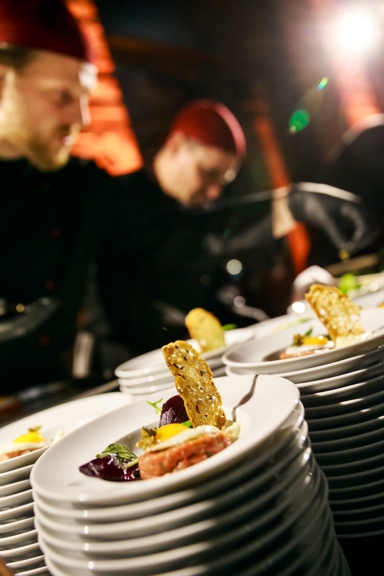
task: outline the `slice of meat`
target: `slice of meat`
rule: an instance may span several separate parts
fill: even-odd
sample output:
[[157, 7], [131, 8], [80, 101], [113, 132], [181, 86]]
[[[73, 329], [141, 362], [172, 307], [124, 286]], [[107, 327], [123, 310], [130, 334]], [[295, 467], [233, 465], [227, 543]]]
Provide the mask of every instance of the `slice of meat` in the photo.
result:
[[208, 458], [221, 451], [232, 443], [232, 437], [224, 430], [214, 434], [205, 434], [195, 439], [165, 450], [145, 453], [139, 457], [139, 465], [140, 475], [143, 480], [165, 475], [191, 466]]

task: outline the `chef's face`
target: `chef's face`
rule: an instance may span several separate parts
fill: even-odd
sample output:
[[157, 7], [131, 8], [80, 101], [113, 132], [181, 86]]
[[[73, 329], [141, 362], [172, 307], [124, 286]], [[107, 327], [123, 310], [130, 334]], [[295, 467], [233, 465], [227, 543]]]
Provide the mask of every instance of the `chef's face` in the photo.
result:
[[184, 136], [180, 135], [169, 162], [169, 170], [172, 177], [168, 181], [168, 190], [164, 191], [185, 206], [197, 205], [216, 200], [221, 196], [224, 186], [230, 182], [236, 174], [237, 166], [237, 160], [234, 154], [210, 145], [205, 145]]
[[58, 170], [67, 163], [71, 149], [81, 128], [89, 122], [89, 94], [96, 82], [96, 68], [92, 65], [70, 57], [46, 51], [35, 51], [36, 56], [23, 68], [19, 70], [8, 67], [2, 67], [2, 90], [0, 104], [0, 157], [4, 159], [26, 158], [33, 165], [43, 171], [51, 171]]

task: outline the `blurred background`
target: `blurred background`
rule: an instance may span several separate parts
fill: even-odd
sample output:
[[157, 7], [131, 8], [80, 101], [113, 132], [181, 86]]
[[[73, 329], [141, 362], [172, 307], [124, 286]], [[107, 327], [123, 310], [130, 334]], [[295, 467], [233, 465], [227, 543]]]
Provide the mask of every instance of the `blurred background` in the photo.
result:
[[[86, 27], [93, 41], [100, 71], [100, 83], [93, 100], [93, 122], [76, 147], [76, 154], [95, 158], [112, 173], [123, 173], [137, 168], [146, 154], [159, 142], [172, 116], [185, 103], [194, 98], [206, 97], [221, 100], [235, 113], [243, 127], [248, 141], [247, 158], [237, 178], [225, 192], [227, 197], [237, 197], [299, 181], [322, 182], [322, 172], [337, 150], [342, 136], [365, 118], [382, 113], [384, 90], [383, 48], [384, 44], [384, 2], [376, 0], [353, 1], [321, 0], [270, 0], [266, 2], [251, 0], [144, 0], [69, 0], [68, 4]], [[316, 231], [300, 228], [275, 246], [273, 255], [249, 250], [231, 272], [223, 262], [223, 275], [239, 286], [248, 304], [260, 306], [269, 316], [283, 315], [290, 300], [290, 286], [295, 276], [310, 264], [331, 264], [332, 257], [327, 252], [323, 263], [311, 253], [311, 236], [316, 235], [316, 244], [326, 243]], [[212, 231], [224, 234], [239, 230], [259, 214], [263, 203], [253, 203], [212, 214]]]

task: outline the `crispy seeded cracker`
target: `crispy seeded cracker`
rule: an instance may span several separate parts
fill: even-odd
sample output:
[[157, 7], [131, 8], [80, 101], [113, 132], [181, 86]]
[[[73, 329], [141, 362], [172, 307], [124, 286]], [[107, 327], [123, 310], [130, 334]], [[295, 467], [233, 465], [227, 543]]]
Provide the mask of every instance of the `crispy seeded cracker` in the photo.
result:
[[336, 338], [343, 338], [362, 335], [365, 331], [360, 323], [360, 312], [362, 308], [354, 303], [349, 297], [341, 292], [340, 289], [334, 286], [327, 286], [315, 284], [310, 287], [309, 291], [305, 296], [306, 300], [308, 301], [318, 317], [327, 329], [332, 341], [336, 342]]
[[202, 308], [195, 308], [189, 312], [185, 318], [185, 324], [189, 332], [190, 336], [198, 342], [202, 353], [225, 346], [225, 339], [221, 324], [217, 318], [211, 313]]
[[177, 341], [161, 347], [167, 366], [175, 377], [175, 385], [179, 395], [183, 398], [186, 410], [194, 428], [200, 425], [213, 425], [219, 428], [225, 425], [226, 417], [222, 407], [222, 400], [220, 394], [213, 381], [212, 371], [206, 362], [189, 343], [182, 341]]

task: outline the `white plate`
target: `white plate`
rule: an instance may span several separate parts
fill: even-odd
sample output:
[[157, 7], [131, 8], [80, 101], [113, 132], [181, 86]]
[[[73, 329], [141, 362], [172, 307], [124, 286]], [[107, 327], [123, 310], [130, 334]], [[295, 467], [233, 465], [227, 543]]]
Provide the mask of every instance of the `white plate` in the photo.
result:
[[[292, 548], [307, 538], [309, 527], [306, 522], [313, 526], [322, 514], [327, 505], [326, 492], [326, 484], [319, 473], [308, 477], [308, 482], [302, 493], [310, 492], [306, 497], [300, 498], [300, 490], [294, 491], [290, 498], [296, 501], [289, 513], [285, 515], [284, 519], [274, 524], [260, 536], [258, 532], [260, 528], [259, 518], [257, 515], [222, 535], [219, 529], [215, 538], [172, 549], [168, 551], [125, 559], [114, 559], [102, 560], [94, 558], [92, 562], [92, 570], [97, 574], [139, 574], [143, 568], [149, 569], [151, 574], [155, 568], [157, 573], [161, 570], [180, 568], [185, 561], [199, 562], [202, 558], [209, 563], [216, 557], [225, 556], [227, 552], [231, 553], [246, 542], [253, 536], [254, 545], [261, 550], [258, 556], [270, 567], [270, 553], [264, 549], [266, 539], [271, 545], [282, 534], [286, 533], [286, 542]], [[83, 570], [88, 566], [89, 559], [74, 559], [54, 549], [44, 538], [44, 533], [41, 538], [41, 544], [45, 551], [48, 565], [50, 560], [70, 569]], [[291, 534], [288, 529], [300, 519], [297, 527]], [[275, 545], [276, 555], [279, 556], [279, 548]], [[308, 537], [314, 537], [312, 533]]]
[[380, 390], [384, 381], [384, 375], [383, 373], [370, 379], [352, 384], [317, 392], [310, 394], [303, 395], [302, 399], [306, 408], [314, 406], [321, 406], [333, 404], [341, 402], [345, 400], [351, 400], [372, 394], [376, 391]]
[[373, 468], [381, 467], [384, 463], [384, 454], [378, 454], [378, 455], [366, 458], [363, 458], [359, 460], [354, 462], [339, 463], [328, 465], [322, 465], [322, 470], [328, 477], [332, 478], [333, 476], [357, 472], [364, 470], [370, 470]]
[[0, 487], [0, 497], [2, 497], [21, 492], [30, 488], [30, 484], [29, 479], [24, 479], [26, 480], [23, 480], [8, 484], [1, 486]]
[[28, 502], [32, 501], [32, 489], [30, 489], [13, 494], [0, 498], [0, 510], [4, 510], [11, 507], [15, 506], [19, 506]]
[[126, 384], [127, 380], [123, 381], [122, 379], [118, 379], [120, 391], [125, 391], [131, 394], [141, 394], [155, 392], [161, 390], [163, 390], [167, 388], [174, 387], [174, 378], [170, 378], [162, 384], [152, 384], [136, 386], [131, 386]]
[[42, 566], [38, 568], [33, 568], [29, 570], [24, 571], [18, 571], [16, 575], [14, 576], [36, 576], [45, 575], [49, 576], [49, 572], [47, 567], [46, 566]]
[[[48, 438], [53, 438], [61, 428], [66, 434], [89, 422], [99, 415], [116, 408], [121, 405], [129, 404], [129, 397], [117, 392], [113, 392], [107, 394], [97, 395], [79, 399], [64, 403], [23, 418], [0, 429], [0, 446], [13, 441], [17, 437], [27, 432], [29, 428], [41, 426], [41, 432]], [[31, 464], [31, 458], [35, 461], [47, 448], [42, 448], [31, 453], [22, 455], [0, 463], [0, 484], [3, 484], [1, 477], [2, 473]]]
[[33, 528], [33, 524], [34, 520], [33, 515], [29, 515], [29, 516], [18, 519], [13, 520], [6, 520], [4, 523], [0, 524], [0, 535], [5, 535], [9, 536], [12, 534], [19, 533], [20, 530], [29, 530]]
[[[243, 478], [240, 474], [233, 475], [233, 483], [223, 490], [218, 485], [218, 491], [204, 499], [204, 492], [199, 490], [200, 499], [192, 504], [151, 516], [145, 516], [141, 518], [111, 522], [107, 524], [90, 522], [88, 517], [77, 523], [64, 523], [57, 520], [59, 510], [44, 503], [39, 497], [36, 501], [36, 517], [47, 530], [66, 539], [97, 541], [95, 542], [133, 538], [148, 537], [154, 534], [165, 533], [170, 530], [176, 530], [213, 517], [233, 508], [239, 508], [241, 502], [246, 499], [247, 503], [253, 500], [260, 508], [273, 498], [277, 497], [283, 500], [283, 492], [306, 468], [311, 456], [311, 449], [306, 447], [297, 440], [288, 446], [281, 456], [261, 470], [256, 467], [253, 474], [248, 462], [247, 473]], [[265, 490], [266, 483], [276, 476], [276, 480], [271, 484], [269, 490]], [[242, 487], [234, 490], [234, 485]], [[301, 430], [300, 434], [305, 434], [305, 430]]]
[[261, 338], [272, 333], [277, 333], [293, 327], [300, 331], [302, 324], [307, 322], [315, 317], [314, 312], [311, 310], [303, 314], [291, 313], [268, 319], [251, 326], [256, 339]]
[[[36, 529], [32, 529], [21, 533], [0, 538], [0, 549], [6, 546], [8, 547], [11, 545], [17, 544], [25, 540], [31, 540], [36, 539], [37, 533]], [[1, 551], [0, 554], [1, 557]]]
[[36, 542], [34, 543], [25, 545], [6, 550], [1, 551], [1, 555], [4, 560], [10, 559], [10, 562], [14, 561], [18, 561], [24, 559], [21, 557], [30, 555], [35, 557], [40, 552], [38, 543]]
[[311, 430], [314, 431], [314, 430], [318, 431], [328, 429], [347, 426], [361, 422], [367, 422], [372, 419], [379, 418], [384, 414], [384, 403], [379, 403], [370, 407], [366, 407], [361, 410], [356, 405], [356, 411], [351, 411], [347, 413], [338, 415], [320, 418], [311, 418]]
[[384, 303], [384, 289], [377, 290], [379, 291], [369, 293], [353, 298], [354, 302], [359, 305], [366, 309], [371, 308], [377, 308], [380, 304]]
[[346, 438], [338, 438], [334, 440], [317, 441], [312, 441], [312, 445], [314, 452], [322, 453], [336, 451], [363, 446], [368, 446], [383, 439], [384, 439], [384, 428], [379, 428], [379, 429], [356, 435]]
[[[161, 348], [159, 348], [129, 360], [115, 369], [115, 375], [119, 378], [123, 378], [132, 377], [132, 378], [163, 373], [168, 370], [165, 363]], [[235, 344], [246, 341], [254, 337], [254, 331], [250, 328], [234, 329], [224, 332], [226, 346], [200, 355], [207, 361], [216, 357], [221, 357], [227, 348]], [[192, 339], [186, 340], [199, 351], [199, 346], [197, 342]]]
[[296, 384], [300, 391], [301, 395], [313, 394], [314, 393], [331, 390], [367, 380], [376, 376], [384, 373], [384, 359], [381, 360], [364, 368], [344, 373], [336, 376], [303, 383], [296, 383]]
[[[314, 406], [310, 406], [306, 407], [306, 418], [309, 423], [313, 417], [316, 419], [322, 417], [342, 415], [346, 413], [365, 409], [383, 403], [384, 399], [384, 389], [369, 395], [366, 395], [362, 392], [359, 397], [345, 400], [341, 399], [337, 402], [333, 404]], [[303, 396], [303, 400], [305, 400], [305, 396]]]
[[[273, 473], [269, 473], [269, 491], [265, 484], [268, 480], [268, 475], [263, 482], [257, 482], [257, 477], [251, 478], [247, 484], [241, 484], [242, 489], [238, 495], [239, 501], [230, 498], [235, 490], [230, 490], [223, 507], [213, 498], [207, 510], [206, 517], [193, 522], [188, 521], [181, 526], [164, 525], [163, 530], [154, 534], [137, 535], [130, 528], [128, 535], [123, 525], [114, 540], [106, 541], [102, 535], [95, 541], [74, 538], [60, 531], [53, 533], [51, 529], [40, 515], [36, 513], [36, 525], [40, 537], [52, 547], [79, 558], [98, 556], [116, 558], [155, 553], [202, 541], [231, 530], [237, 530], [237, 524], [253, 517], [258, 517], [260, 528], [274, 519], [280, 520], [280, 516], [289, 510], [296, 493], [300, 492], [303, 497], [307, 496], [306, 491], [313, 489], [309, 485], [315, 472], [314, 461], [309, 448], [297, 456], [292, 465], [280, 470], [278, 482], [272, 484]], [[269, 502], [268, 510], [264, 507]]]
[[[361, 324], [367, 332], [376, 332], [373, 336], [362, 341], [342, 347], [305, 356], [280, 360], [280, 359], [266, 361], [265, 358], [287, 348], [292, 342], [293, 336], [299, 332], [296, 327], [288, 329], [278, 334], [272, 334], [263, 338], [233, 346], [222, 355], [224, 364], [234, 367], [252, 369], [255, 373], [285, 374], [290, 371], [302, 370], [316, 366], [326, 364], [365, 353], [384, 343], [384, 309], [361, 310]], [[300, 333], [305, 333], [310, 327], [313, 331], [313, 335], [327, 334], [324, 326], [318, 319], [303, 324]]]
[[[384, 356], [384, 346], [380, 346], [366, 353], [326, 364], [304, 369], [281, 373], [279, 376], [286, 378], [295, 383], [309, 384], [313, 381], [327, 378], [346, 373], [353, 370], [369, 366], [375, 362], [380, 361]], [[251, 368], [247, 369], [230, 366], [225, 366], [226, 374], [230, 376], [253, 374], [256, 372]]]
[[321, 430], [311, 430], [311, 442], [322, 441], [326, 441], [330, 439], [346, 438], [383, 427], [384, 411], [383, 414], [378, 418], [350, 424], [344, 427], [337, 427]]
[[0, 524], [7, 520], [16, 520], [21, 517], [26, 517], [27, 515], [32, 516], [33, 514], [33, 502], [32, 502], [21, 505], [6, 510], [0, 511]]
[[16, 468], [0, 474], [0, 486], [6, 486], [7, 484], [16, 482], [25, 479], [29, 478], [30, 472], [32, 470], [33, 464], [28, 464], [30, 465], [19, 467], [21, 468]]
[[[262, 376], [258, 378], [254, 394], [250, 401], [238, 410], [238, 417], [241, 428], [241, 436], [236, 442], [206, 461], [173, 474], [140, 482], [120, 483], [112, 483], [85, 476], [79, 472], [78, 467], [93, 458], [110, 443], [117, 442], [125, 437], [128, 444], [134, 451], [136, 438], [140, 435], [141, 427], [153, 425], [158, 419], [149, 403], [143, 400], [116, 410], [89, 423], [66, 437], [47, 451], [34, 467], [31, 474], [31, 482], [34, 491], [44, 497], [69, 502], [86, 502], [92, 505], [111, 505], [115, 502], [128, 503], [176, 491], [218, 474], [240, 461], [259, 444], [271, 435], [289, 417], [299, 400], [299, 392], [291, 382], [277, 377]], [[216, 379], [216, 384], [221, 394], [224, 408], [229, 412], [250, 389], [253, 381], [252, 375], [234, 378], [225, 377]], [[164, 394], [163, 401], [175, 394], [171, 388]], [[152, 396], [148, 399], [157, 400], [157, 396]]]
[[243, 460], [241, 466], [233, 467], [230, 472], [215, 478], [215, 482], [203, 483], [189, 489], [177, 492], [166, 496], [154, 497], [148, 500], [129, 504], [95, 508], [88, 507], [84, 509], [69, 507], [57, 500], [46, 499], [35, 492], [35, 504], [53, 519], [57, 518], [58, 506], [61, 522], [77, 526], [86, 522], [87, 526], [91, 524], [118, 522], [127, 520], [131, 523], [135, 520], [141, 520], [134, 525], [138, 531], [143, 529], [142, 521], [147, 522], [149, 517], [153, 516], [151, 526], [155, 533], [158, 529], [157, 522], [165, 522], [175, 520], [173, 514], [179, 514], [182, 507], [188, 520], [187, 507], [208, 499], [242, 481], [243, 477], [254, 473], [263, 469], [272, 465], [275, 471], [285, 464], [281, 460], [281, 456], [290, 458], [293, 453], [295, 454], [308, 446], [308, 427], [304, 417], [304, 407], [299, 401], [295, 408], [277, 431], [262, 445], [258, 455], [254, 454]]
[[7, 563], [8, 567], [14, 571], [20, 568], [24, 568], [33, 566], [37, 567], [41, 567], [45, 565], [45, 561], [40, 549], [38, 549], [34, 554], [27, 558], [16, 561], [9, 562]]

